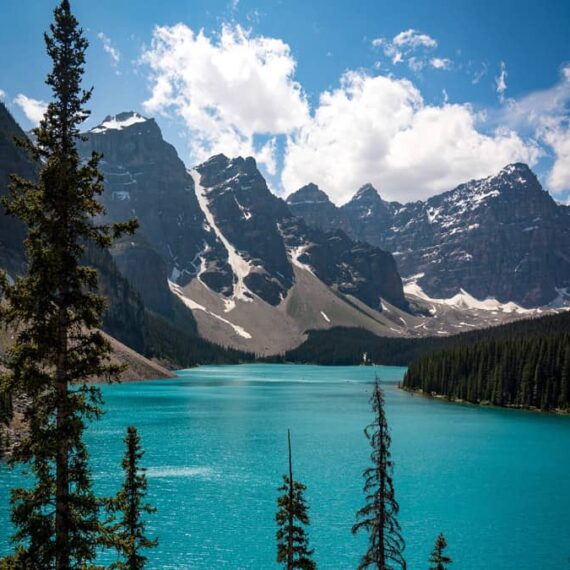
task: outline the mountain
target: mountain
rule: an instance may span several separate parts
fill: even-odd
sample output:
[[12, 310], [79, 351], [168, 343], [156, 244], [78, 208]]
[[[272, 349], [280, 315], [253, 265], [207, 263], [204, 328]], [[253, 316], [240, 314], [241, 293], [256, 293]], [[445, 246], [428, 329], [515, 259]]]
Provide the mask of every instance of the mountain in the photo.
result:
[[188, 172], [171, 145], [164, 141], [157, 123], [134, 113], [123, 113], [107, 119], [86, 134], [80, 150], [86, 156], [93, 151], [103, 154], [101, 168], [105, 177], [104, 203], [108, 211], [108, 221], [136, 217], [141, 225], [136, 238], [122, 240], [112, 251], [115, 262], [123, 274], [140, 293], [146, 305], [168, 319], [173, 319], [170, 291], [193, 313], [199, 334], [212, 342], [265, 354], [284, 350], [303, 342], [307, 328], [327, 328], [341, 324], [391, 334], [383, 310], [388, 305], [399, 311], [409, 311], [393, 256], [374, 246], [353, 241], [343, 231], [325, 232], [307, 226], [304, 221], [292, 215], [288, 205], [270, 191], [253, 158], [229, 158], [219, 154]]
[[[106, 297], [108, 306], [103, 316], [103, 330], [110, 335], [116, 358], [128, 364], [128, 370], [135, 374], [139, 371], [142, 377], [163, 369], [155, 363], [161, 362], [172, 367], [184, 367], [203, 362], [232, 362], [251, 358], [251, 355], [230, 351], [198, 337], [196, 322], [191, 313], [168, 287], [168, 267], [161, 255], [139, 234], [124, 239], [115, 245], [111, 254], [92, 244], [88, 245], [82, 262], [97, 268], [100, 292]], [[14, 138], [25, 139], [26, 135], [16, 123], [4, 105], [0, 104], [0, 196], [7, 196], [11, 173], [32, 180], [37, 179], [39, 169], [24, 150], [15, 143]], [[12, 278], [25, 272], [24, 240], [26, 232], [20, 221], [7, 215], [0, 204], [0, 269], [7, 270]], [[133, 214], [127, 209], [114, 208], [109, 215], [109, 220], [118, 221]], [[104, 194], [104, 200], [113, 205], [117, 203], [112, 192]], [[140, 117], [133, 115], [127, 125], [140, 124]], [[138, 143], [144, 146], [151, 143], [142, 135]], [[110, 180], [113, 188], [118, 187], [112, 176]], [[168, 160], [167, 148], [162, 160]], [[188, 180], [184, 167], [181, 175]], [[154, 364], [143, 357], [154, 359]], [[112, 125], [118, 128], [120, 120]]]
[[[288, 197], [287, 203], [294, 214], [303, 217], [308, 224], [327, 230], [342, 228], [352, 238], [366, 241], [393, 253], [401, 275], [408, 283], [407, 292], [424, 300], [450, 299], [469, 296], [479, 301], [492, 299], [501, 304], [514, 303], [526, 308], [539, 307], [559, 302], [570, 294], [570, 220], [567, 207], [558, 205], [542, 187], [534, 174], [525, 164], [510, 164], [496, 175], [463, 184], [448, 192], [433, 197], [424, 202], [402, 204], [384, 201], [372, 186], [366, 185], [346, 204], [339, 208], [326, 199], [328, 215], [320, 217], [303, 201], [298, 200], [299, 191]], [[325, 202], [324, 192], [319, 191], [319, 199]]]
[[[139, 220], [141, 231], [148, 245], [154, 248], [164, 262], [169, 275], [174, 271], [176, 279], [187, 280], [197, 272], [198, 253], [206, 247], [212, 259], [221, 258], [224, 250], [214, 235], [204, 230], [205, 219], [198, 204], [194, 190], [194, 182], [173, 146], [164, 141], [159, 127], [153, 119], [147, 119], [136, 113], [129, 112], [106, 118], [102, 123], [85, 134], [87, 140], [80, 144], [79, 149], [84, 156], [94, 151], [104, 155], [99, 167], [105, 178], [105, 191], [103, 199], [109, 221], [119, 221], [134, 217]], [[231, 285], [231, 276], [228, 265], [211, 268], [203, 278], [216, 289]]]

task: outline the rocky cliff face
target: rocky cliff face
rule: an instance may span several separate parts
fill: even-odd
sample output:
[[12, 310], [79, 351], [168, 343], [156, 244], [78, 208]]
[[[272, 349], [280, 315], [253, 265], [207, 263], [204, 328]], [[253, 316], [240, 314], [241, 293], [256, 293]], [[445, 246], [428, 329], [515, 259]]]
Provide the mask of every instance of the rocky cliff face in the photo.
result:
[[406, 308], [407, 304], [394, 260], [390, 254], [368, 244], [354, 242], [342, 231], [328, 233], [308, 228], [306, 224], [294, 217], [286, 204], [270, 192], [252, 158], [231, 160], [223, 156], [217, 156], [195, 169], [201, 179], [194, 178], [200, 204], [213, 230], [226, 245], [235, 277], [234, 296], [254, 294], [272, 305], [277, 305], [284, 300], [294, 281], [293, 267], [295, 262], [307, 264], [322, 282], [344, 294], [351, 294], [375, 310], [381, 309], [381, 297], [398, 307]]
[[[165, 142], [155, 121], [133, 113], [125, 113], [109, 118], [86, 134], [87, 140], [80, 149], [85, 156], [94, 151], [104, 154], [101, 166], [105, 179], [104, 201], [110, 222], [135, 216], [140, 222], [139, 239], [135, 242], [126, 240], [112, 251], [120, 270], [138, 287], [147, 305], [167, 311], [164, 294], [156, 280], [160, 274], [165, 288], [164, 268], [171, 281], [184, 286], [196, 277], [213, 291], [224, 296], [229, 308], [236, 299], [250, 300], [256, 297], [276, 307], [281, 303], [294, 283], [293, 265], [290, 258], [290, 244], [284, 239], [281, 226], [295, 227], [297, 242], [310, 243], [317, 275], [326, 283], [343, 291], [348, 291], [375, 308], [379, 308], [382, 295], [399, 306], [406, 307], [400, 280], [390, 255], [375, 251], [369, 265], [362, 261], [364, 245], [354, 250], [355, 259], [350, 256], [355, 244], [344, 234], [335, 248], [330, 245], [328, 236], [312, 235], [305, 225], [290, 223], [292, 215], [288, 205], [271, 193], [253, 158], [230, 159], [220, 154], [187, 172], [172, 146]], [[326, 257], [328, 261], [317, 264], [316, 259]]]
[[[327, 217], [327, 230], [336, 225], [345, 228], [351, 237], [369, 242], [394, 253], [402, 277], [416, 277], [418, 285], [431, 297], [450, 298], [464, 289], [479, 300], [491, 297], [503, 302], [512, 301], [526, 307], [546, 305], [556, 299], [562, 290], [570, 287], [570, 225], [565, 207], [557, 204], [541, 187], [536, 177], [525, 164], [514, 164], [506, 167], [497, 175], [463, 184], [451, 191], [431, 198], [425, 202], [402, 204], [384, 202], [372, 187], [368, 186], [360, 190], [351, 201], [337, 210], [336, 214]], [[323, 222], [292, 201], [294, 194], [287, 200], [293, 212], [304, 217], [308, 223], [323, 227]]]
[[[99, 290], [107, 299], [108, 307], [103, 316], [103, 329], [113, 337], [113, 347], [123, 355], [127, 353], [129, 366], [138, 358], [134, 351], [180, 366], [187, 366], [196, 362], [232, 359], [241, 355], [229, 355], [222, 349], [196, 337], [196, 323], [191, 314], [170, 291], [167, 283], [168, 265], [161, 255], [142, 236], [136, 235], [125, 239], [114, 247], [113, 256], [94, 245], [87, 247], [82, 262], [98, 268]], [[14, 137], [25, 138], [25, 134], [13, 119], [4, 105], [0, 104], [0, 197], [8, 194], [9, 175], [14, 173], [30, 180], [36, 180], [40, 169], [14, 141]], [[26, 229], [19, 221], [7, 216], [0, 208], [0, 269], [7, 270], [13, 277], [26, 271], [23, 243]], [[111, 207], [110, 216], [111, 220], [120, 220], [133, 215], [113, 192], [125, 191], [123, 181], [114, 179], [112, 185], [115, 190], [103, 197]], [[133, 142], [136, 148], [146, 148], [145, 136], [141, 134], [140, 139]], [[138, 367], [131, 377], [149, 375]], [[141, 123], [138, 117], [129, 115], [134, 126]], [[182, 177], [191, 182], [183, 167]], [[132, 165], [137, 163], [136, 157], [131, 157]], [[119, 123], [113, 121], [110, 126], [117, 127]], [[124, 149], [114, 148], [119, 155]], [[90, 147], [86, 145], [83, 149], [86, 153]], [[129, 351], [122, 343], [135, 350]]]
[[[26, 135], [12, 117], [3, 103], [0, 102], [0, 196], [4, 197], [9, 195], [10, 175], [16, 174], [26, 179], [36, 179], [38, 171], [36, 166], [26, 152], [16, 144], [15, 138], [25, 139]], [[0, 204], [0, 255], [1, 267], [13, 276], [22, 272], [25, 266], [24, 259], [23, 241], [25, 237], [25, 228], [19, 220], [5, 214], [4, 208]]]
[[[113, 117], [108, 117], [98, 126], [86, 133], [86, 141], [80, 145], [80, 151], [85, 157], [93, 151], [104, 154], [100, 166], [105, 178], [105, 192], [103, 198], [109, 221], [118, 221], [136, 217], [140, 224], [140, 234], [152, 245], [165, 261], [169, 274], [173, 272], [178, 279], [190, 279], [197, 271], [196, 262], [198, 253], [204, 246], [204, 241], [214, 255], [223, 251], [214, 236], [204, 230], [205, 220], [197, 203], [193, 181], [173, 147], [164, 140], [157, 124], [153, 119], [147, 119], [135, 113], [123, 113]], [[226, 267], [226, 277], [212, 277], [212, 285], [218, 288], [228, 285], [229, 278]]]
[[[285, 204], [270, 192], [265, 181], [257, 168], [253, 158], [239, 158], [231, 160], [219, 154], [196, 168], [193, 174], [198, 201], [207, 220], [208, 228], [225, 247], [225, 257], [230, 263], [234, 276], [231, 296], [238, 297], [256, 295], [272, 305], [277, 305], [286, 295], [293, 282], [293, 272], [278, 225], [279, 221], [290, 215]], [[210, 261], [204, 258], [203, 270], [207, 272]]]

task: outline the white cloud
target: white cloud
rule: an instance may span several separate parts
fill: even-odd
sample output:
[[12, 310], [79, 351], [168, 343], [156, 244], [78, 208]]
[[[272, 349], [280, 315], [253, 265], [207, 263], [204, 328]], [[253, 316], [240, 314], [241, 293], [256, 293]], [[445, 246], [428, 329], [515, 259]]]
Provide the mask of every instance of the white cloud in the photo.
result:
[[196, 33], [183, 23], [172, 26], [155, 27], [152, 44], [142, 55], [142, 60], [151, 70], [152, 95], [143, 105], [148, 113], [174, 114], [183, 119], [191, 134], [192, 161], [202, 161], [218, 151], [231, 155], [254, 155], [270, 174], [275, 172], [275, 141], [271, 139], [261, 146], [253, 141], [256, 135], [273, 136], [290, 133], [307, 121], [309, 114], [308, 102], [300, 84], [293, 79], [296, 63], [287, 44], [279, 39], [256, 36], [238, 25], [224, 25], [218, 37], [207, 37], [203, 31]]
[[435, 69], [449, 69], [452, 61], [446, 58], [436, 57], [428, 58], [426, 54], [437, 47], [438, 43], [435, 39], [428, 35], [413, 29], [409, 29], [398, 34], [391, 40], [384, 38], [377, 38], [371, 41], [373, 47], [382, 49], [386, 57], [390, 58], [393, 65], [404, 62], [405, 61], [410, 69], [417, 74], [429, 65]]
[[479, 83], [482, 78], [486, 75], [488, 71], [488, 67], [486, 63], [482, 61], [481, 68], [481, 69], [477, 71], [473, 74], [472, 80], [472, 84], [475, 85]]
[[500, 71], [499, 75], [495, 79], [496, 87], [496, 91], [498, 95], [501, 102], [504, 102], [505, 98], [504, 94], [505, 94], [507, 87], [506, 81], [507, 75], [506, 66], [504, 62], [500, 62]]
[[438, 47], [437, 41], [428, 35], [413, 29], [408, 29], [407, 31], [401, 32], [393, 38], [393, 44], [403, 48], [408, 48], [415, 49], [419, 47], [432, 48]]
[[427, 105], [416, 87], [408, 80], [368, 75], [361, 72], [346, 72], [339, 88], [322, 94], [313, 118], [289, 138], [282, 177], [283, 186], [289, 193], [312, 180], [329, 193], [335, 202], [342, 203], [351, 197], [359, 186], [371, 181], [387, 199], [402, 201], [421, 199], [449, 189], [469, 179], [489, 175], [512, 161], [523, 161], [533, 165], [541, 153], [535, 143], [524, 141], [514, 130], [498, 129], [490, 134], [482, 134], [478, 128], [479, 117], [469, 105]]
[[41, 121], [47, 109], [48, 104], [41, 100], [30, 98], [23, 94], [19, 94], [14, 98], [14, 103], [20, 107], [29, 121], [36, 125]]
[[[562, 82], [553, 89], [532, 94], [518, 101], [507, 99], [500, 108], [477, 112], [468, 104], [450, 104], [444, 91], [441, 104], [427, 104], [413, 82], [388, 76], [349, 71], [344, 74], [339, 87], [322, 93], [312, 113], [305, 93], [295, 78], [296, 62], [288, 45], [280, 39], [258, 36], [236, 24], [224, 25], [216, 36], [195, 31], [183, 24], [155, 28], [151, 46], [144, 51], [141, 60], [149, 69], [151, 93], [144, 105], [147, 112], [176, 117], [183, 121], [188, 130], [192, 163], [200, 162], [221, 151], [229, 156], [252, 155], [269, 174], [279, 174], [283, 190], [290, 192], [311, 181], [318, 183], [338, 204], [349, 199], [360, 185], [369, 181], [376, 185], [386, 198], [401, 201], [421, 199], [451, 188], [467, 180], [492, 174], [510, 162], [522, 161], [534, 166], [548, 145], [556, 159], [548, 181], [554, 190], [568, 188], [569, 171], [567, 104], [570, 99], [570, 65], [561, 69]], [[446, 69], [454, 63], [429, 52], [438, 43], [424, 34], [408, 30], [389, 41], [379, 38], [372, 42], [395, 62], [404, 61], [418, 71], [424, 68]], [[277, 139], [286, 136], [282, 170], [278, 173]], [[506, 68], [502, 65], [496, 88], [503, 97], [506, 89]]]
[[6, 92], [4, 90], [0, 89], [0, 101], [4, 101], [6, 98]]
[[430, 64], [434, 69], [443, 70], [447, 70], [451, 69], [452, 64], [451, 60], [447, 58], [434, 57], [430, 59]]
[[548, 183], [551, 189], [555, 192], [562, 192], [566, 190], [570, 190], [570, 125], [568, 121], [564, 124], [560, 124], [556, 129], [547, 130], [544, 134], [544, 141], [551, 146], [554, 151], [556, 157], [552, 168], [548, 177]]
[[120, 61], [120, 53], [118, 49], [113, 46], [111, 39], [102, 32], [99, 32], [97, 36], [99, 40], [101, 40], [103, 47], [103, 49], [111, 58], [113, 66], [117, 66]]
[[421, 58], [414, 57], [410, 57], [408, 60], [408, 65], [411, 70], [415, 72], [420, 72], [425, 66], [425, 61]]

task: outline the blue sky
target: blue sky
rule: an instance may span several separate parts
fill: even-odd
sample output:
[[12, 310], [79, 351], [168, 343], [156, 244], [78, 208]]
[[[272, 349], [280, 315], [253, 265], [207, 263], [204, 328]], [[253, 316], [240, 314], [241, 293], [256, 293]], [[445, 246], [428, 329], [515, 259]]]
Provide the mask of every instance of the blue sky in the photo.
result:
[[[512, 159], [530, 161], [543, 183], [558, 199], [568, 200], [570, 188], [570, 130], [568, 125], [570, 89], [570, 4], [567, 0], [543, 2], [485, 1], [265, 1], [97, 0], [72, 0], [72, 7], [90, 39], [86, 83], [95, 85], [90, 128], [108, 115], [131, 109], [155, 117], [188, 166], [214, 152], [254, 154], [274, 190], [285, 193], [313, 179], [341, 203], [363, 183], [372, 181], [387, 198], [407, 201], [445, 190], [466, 179], [490, 174]], [[22, 126], [31, 127], [40, 107], [33, 102], [50, 100], [43, 79], [49, 68], [42, 37], [56, 2], [40, 0], [2, 0], [3, 17], [0, 22], [0, 94]]]

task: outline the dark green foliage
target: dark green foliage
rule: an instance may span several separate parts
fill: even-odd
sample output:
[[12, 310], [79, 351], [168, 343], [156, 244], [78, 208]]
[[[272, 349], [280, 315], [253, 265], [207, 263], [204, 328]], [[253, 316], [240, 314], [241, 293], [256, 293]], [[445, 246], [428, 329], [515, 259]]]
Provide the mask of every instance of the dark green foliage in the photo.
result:
[[448, 570], [448, 565], [452, 563], [452, 559], [443, 552], [447, 547], [447, 542], [443, 534], [441, 532], [437, 538], [434, 547], [434, 549], [430, 557], [429, 561], [432, 565], [429, 570]]
[[66, 0], [55, 9], [55, 22], [44, 39], [54, 67], [46, 82], [52, 89], [54, 97], [34, 135], [35, 143], [21, 141], [24, 147], [41, 167], [39, 181], [33, 182], [14, 176], [10, 199], [4, 203], [7, 214], [21, 220], [28, 230], [25, 245], [28, 273], [11, 286], [4, 280], [1, 287], [7, 303], [1, 314], [3, 323], [16, 331], [14, 344], [7, 355], [3, 387], [13, 396], [22, 396], [26, 406], [24, 417], [28, 431], [14, 450], [12, 461], [27, 466], [33, 478], [33, 485], [12, 491], [12, 519], [16, 529], [13, 539], [16, 550], [3, 564], [20, 568], [41, 569], [91, 568], [101, 530], [98, 517], [99, 502], [92, 489], [87, 450], [83, 441], [86, 422], [99, 418], [101, 398], [98, 388], [84, 384], [92, 377], [115, 377], [120, 369], [109, 364], [110, 347], [99, 330], [106, 301], [97, 294], [97, 275], [94, 269], [80, 264], [87, 243], [92, 242], [106, 249], [119, 234], [134, 230], [134, 224], [97, 225], [92, 221], [105, 213], [98, 200], [103, 188], [96, 154], [82, 164], [76, 149], [80, 124], [89, 116], [84, 107], [91, 95], [80, 88], [87, 43]]
[[373, 465], [364, 471], [364, 482], [365, 505], [357, 513], [357, 522], [352, 529], [353, 535], [362, 530], [368, 534], [368, 547], [359, 564], [358, 570], [365, 570], [371, 568], [378, 570], [406, 570], [406, 563], [403, 556], [405, 545], [398, 519], [399, 506], [395, 498], [393, 479], [393, 464], [390, 451], [391, 439], [384, 409], [384, 395], [377, 378], [370, 401], [374, 414], [374, 419], [365, 430], [365, 434], [372, 448], [371, 459]]
[[486, 402], [500, 406], [528, 408], [537, 408], [543, 410], [559, 409], [566, 410], [570, 408], [570, 329], [545, 335], [543, 331], [526, 336], [514, 335], [507, 338], [482, 340], [474, 344], [460, 346], [428, 355], [411, 364], [403, 382], [405, 388], [443, 395], [451, 399], [477, 403]]
[[143, 550], [155, 547], [159, 541], [150, 539], [146, 535], [146, 525], [142, 515], [156, 512], [155, 508], [144, 502], [147, 491], [147, 482], [145, 472], [140, 466], [140, 461], [144, 454], [141, 444], [141, 439], [137, 432], [136, 428], [131, 426], [127, 430], [127, 434], [125, 438], [126, 450], [122, 463], [122, 467], [124, 471], [124, 481], [121, 489], [114, 498], [107, 501], [107, 508], [110, 515], [106, 530], [106, 545], [116, 549], [121, 559], [110, 567], [119, 570], [142, 570], [146, 567], [147, 557], [143, 555]]
[[482, 329], [445, 337], [404, 338], [392, 337], [379, 337], [364, 329], [337, 327], [327, 330], [309, 331], [307, 340], [301, 345], [280, 356], [265, 359], [274, 362], [309, 363], [328, 365], [362, 365], [363, 354], [367, 353], [370, 362], [378, 364], [407, 366], [411, 362], [436, 351], [477, 342], [486, 339], [495, 339], [513, 337], [525, 337], [562, 331], [570, 330], [570, 313], [566, 312], [558, 314], [522, 320], [499, 326]]
[[283, 477], [283, 483], [279, 490], [282, 494], [277, 501], [278, 508], [276, 516], [276, 520], [279, 528], [276, 535], [277, 541], [277, 562], [283, 565], [288, 570], [298, 569], [303, 570], [316, 570], [316, 564], [312, 559], [313, 550], [309, 548], [308, 538], [303, 527], [309, 524], [308, 509], [304, 496], [306, 486], [294, 480], [293, 476], [290, 431], [288, 432], [289, 474]]

